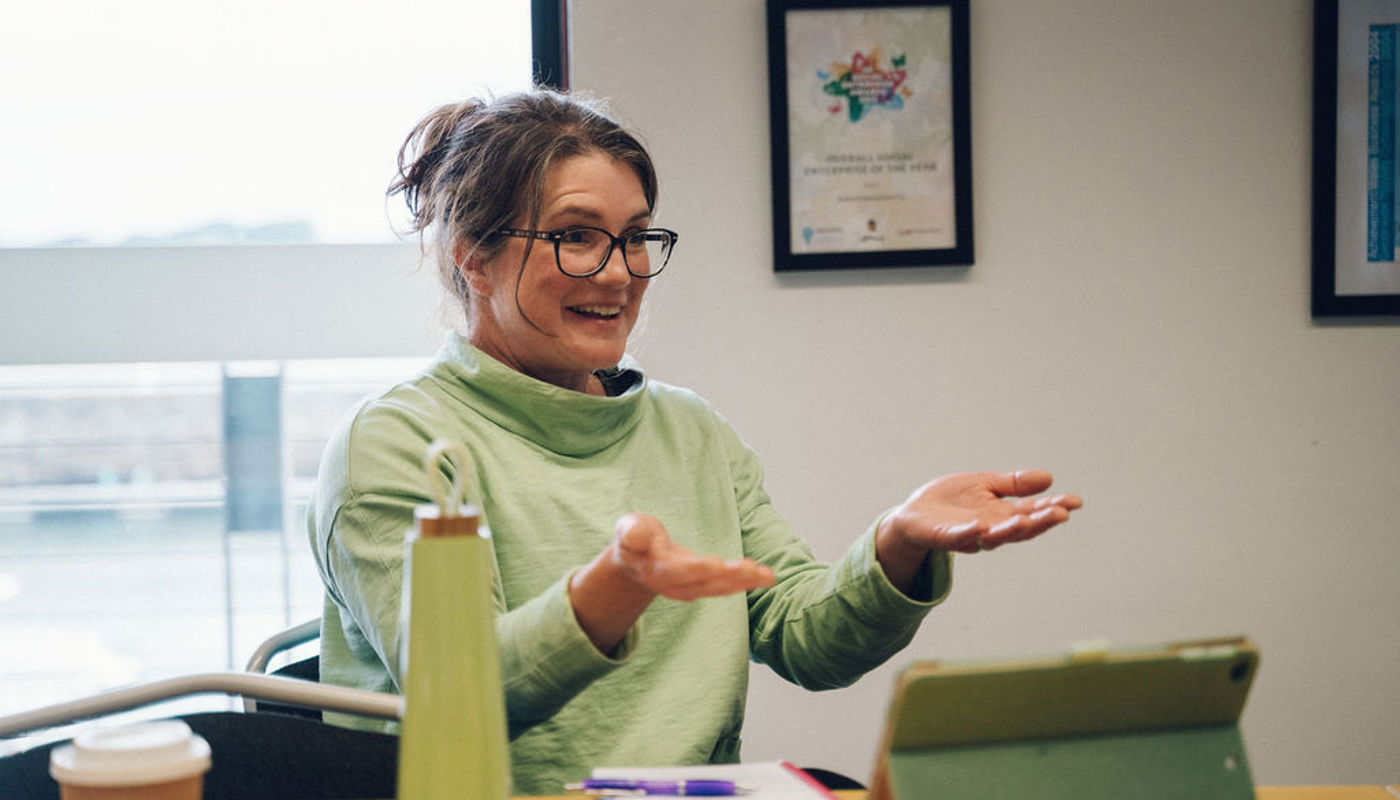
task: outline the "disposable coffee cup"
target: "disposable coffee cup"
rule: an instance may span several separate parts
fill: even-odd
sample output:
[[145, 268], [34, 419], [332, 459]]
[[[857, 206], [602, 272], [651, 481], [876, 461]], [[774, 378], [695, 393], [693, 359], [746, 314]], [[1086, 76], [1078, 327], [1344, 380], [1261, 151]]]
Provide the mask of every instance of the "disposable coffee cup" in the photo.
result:
[[78, 734], [71, 743], [53, 749], [50, 760], [50, 774], [59, 783], [61, 800], [201, 800], [204, 774], [212, 764], [208, 742], [192, 732], [186, 723], [177, 719], [89, 730]]

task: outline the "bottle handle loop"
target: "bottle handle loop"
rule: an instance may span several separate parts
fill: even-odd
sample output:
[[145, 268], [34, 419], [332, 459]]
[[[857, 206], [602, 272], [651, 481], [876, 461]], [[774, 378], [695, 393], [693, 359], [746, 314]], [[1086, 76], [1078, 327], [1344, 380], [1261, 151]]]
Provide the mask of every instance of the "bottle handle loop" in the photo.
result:
[[[431, 497], [443, 517], [455, 517], [466, 500], [465, 489], [471, 462], [469, 454], [464, 445], [454, 441], [437, 439], [430, 444], [423, 457], [423, 465]], [[444, 474], [443, 463], [450, 466], [454, 461], [457, 467], [449, 483]]]

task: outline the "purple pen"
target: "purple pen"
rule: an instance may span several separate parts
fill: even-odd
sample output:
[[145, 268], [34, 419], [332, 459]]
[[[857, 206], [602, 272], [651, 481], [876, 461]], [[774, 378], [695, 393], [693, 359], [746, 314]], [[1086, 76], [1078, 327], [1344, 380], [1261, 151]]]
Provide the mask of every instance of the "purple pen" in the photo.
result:
[[600, 794], [630, 794], [686, 796], [733, 796], [741, 789], [733, 781], [713, 780], [679, 780], [673, 781], [633, 780], [614, 778], [590, 778], [576, 784], [570, 784], [565, 788]]

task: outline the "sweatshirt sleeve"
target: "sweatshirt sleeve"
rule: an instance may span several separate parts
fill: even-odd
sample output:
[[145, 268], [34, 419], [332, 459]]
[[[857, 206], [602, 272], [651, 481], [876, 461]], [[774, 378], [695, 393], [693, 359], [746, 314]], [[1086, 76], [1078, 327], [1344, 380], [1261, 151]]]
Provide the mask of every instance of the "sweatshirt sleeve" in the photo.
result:
[[[424, 491], [419, 457], [413, 454], [428, 447], [427, 439], [381, 420], [361, 420], [351, 432], [346, 446], [337, 452], [327, 451], [328, 466], [341, 472], [342, 480], [321, 482], [340, 489], [328, 498], [317, 497], [313, 511], [314, 544], [330, 601], [337, 606], [344, 638], [360, 644], [358, 651], [349, 655], [361, 662], [339, 670], [332, 664], [327, 672], [349, 675], [379, 673], [396, 692], [402, 689], [400, 666], [405, 534], [413, 524], [414, 507], [431, 501]], [[542, 594], [512, 609], [506, 609], [500, 574], [493, 564], [493, 596], [508, 722], [512, 738], [552, 714], [592, 682], [624, 663], [635, 647], [640, 628], [636, 626], [613, 653], [599, 653], [578, 624], [566, 591], [570, 575], [563, 576]]]
[[808, 544], [795, 535], [787, 521], [776, 512], [763, 486], [762, 468], [756, 455], [731, 432], [730, 462], [746, 555], [774, 569], [775, 586], [751, 592], [748, 599], [751, 655], [789, 681], [812, 690], [845, 687], [907, 646], [928, 612], [945, 598], [951, 587], [951, 555], [945, 552], [930, 554], [922, 567], [913, 597], [892, 585], [875, 558], [874, 524], [854, 542], [842, 558], [830, 565], [816, 561]]

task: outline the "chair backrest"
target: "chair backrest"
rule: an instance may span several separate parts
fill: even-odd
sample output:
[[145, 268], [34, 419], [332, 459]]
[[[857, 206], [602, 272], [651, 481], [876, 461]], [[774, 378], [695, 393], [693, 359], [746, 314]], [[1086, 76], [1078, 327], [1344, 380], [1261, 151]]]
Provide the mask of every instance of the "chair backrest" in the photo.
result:
[[[265, 640], [256, 648], [245, 669], [249, 672], [265, 673], [269, 664], [275, 656], [318, 638], [320, 631], [320, 619], [316, 618], [277, 632]], [[271, 674], [319, 682], [319, 656], [312, 656], [274, 670]], [[265, 709], [301, 716], [320, 718], [319, 711], [277, 704], [261, 703], [251, 698], [244, 701], [245, 711], [253, 712]]]
[[[348, 729], [316, 721], [275, 714], [236, 712], [212, 712], [181, 716], [193, 731], [209, 742], [213, 754], [212, 767], [205, 777], [203, 800], [295, 800], [339, 800], [372, 797], [393, 797], [396, 791], [397, 737], [386, 734]], [[55, 742], [0, 759], [0, 792], [6, 800], [60, 800], [59, 788], [48, 772], [50, 751], [63, 742]]]
[[[273, 675], [315, 682], [319, 682], [319, 656], [311, 656], [273, 671]], [[319, 709], [262, 701], [256, 703], [256, 712], [283, 714], [318, 720], [322, 719], [322, 713]]]
[[246, 671], [263, 673], [267, 671], [267, 666], [274, 656], [291, 648], [318, 638], [320, 633], [320, 618], [308, 620], [278, 632], [264, 640], [255, 650], [246, 667]]
[[[243, 712], [214, 712], [180, 717], [211, 744], [213, 766], [206, 776], [203, 800], [231, 800], [256, 797], [260, 800], [344, 800], [367, 797], [392, 797], [396, 792], [397, 736], [330, 725], [320, 720], [320, 707], [387, 719], [396, 719], [402, 708], [398, 696], [319, 684], [319, 656], [308, 657], [274, 671], [276, 678], [262, 675], [272, 655], [319, 636], [319, 619], [282, 632], [265, 642], [245, 672], [209, 673], [175, 677], [122, 688], [0, 718], [0, 735], [15, 735], [101, 716], [187, 695], [217, 692], [244, 697], [249, 709]], [[48, 772], [51, 750], [63, 742], [54, 742], [0, 758], [0, 797], [4, 800], [59, 800], [59, 788]], [[261, 714], [253, 700], [261, 696]]]
[[[280, 653], [319, 637], [320, 619], [307, 621], [274, 634], [258, 647], [248, 665], [248, 671], [264, 672], [271, 659]], [[262, 701], [246, 700], [245, 705], [249, 712], [270, 713], [321, 721], [322, 713], [320, 709]], [[273, 670], [271, 674], [279, 676], [319, 682], [319, 656], [310, 656]], [[847, 790], [860, 790], [866, 788], [863, 784], [843, 774], [820, 768], [804, 768], [807, 773], [828, 789]], [[379, 795], [365, 795], [392, 797], [392, 791]], [[203, 800], [213, 800], [208, 796]]]

